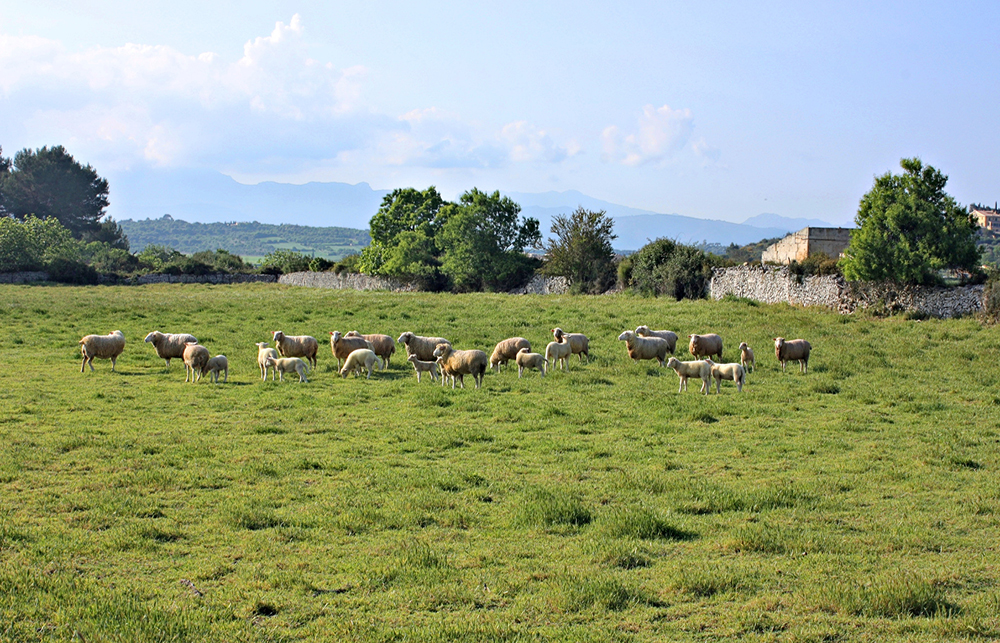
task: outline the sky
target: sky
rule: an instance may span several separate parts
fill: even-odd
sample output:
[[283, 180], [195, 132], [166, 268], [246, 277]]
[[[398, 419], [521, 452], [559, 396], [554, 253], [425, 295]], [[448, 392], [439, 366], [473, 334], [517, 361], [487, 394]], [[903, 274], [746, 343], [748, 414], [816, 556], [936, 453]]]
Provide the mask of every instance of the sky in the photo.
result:
[[875, 176], [898, 170], [900, 158], [917, 156], [950, 176], [947, 190], [962, 204], [1000, 200], [1000, 135], [1000, 40], [990, 30], [1000, 23], [1000, 2], [616, 2], [323, 2], [315, 1], [167, 2], [34, 0], [0, 3], [0, 144], [6, 157], [27, 146], [62, 145], [112, 183], [136, 172], [183, 169], [220, 171], [243, 183], [331, 181], [368, 184], [377, 189], [436, 186], [450, 199], [473, 187], [519, 193], [576, 190], [593, 197], [644, 210], [739, 222], [763, 212], [849, 224]]

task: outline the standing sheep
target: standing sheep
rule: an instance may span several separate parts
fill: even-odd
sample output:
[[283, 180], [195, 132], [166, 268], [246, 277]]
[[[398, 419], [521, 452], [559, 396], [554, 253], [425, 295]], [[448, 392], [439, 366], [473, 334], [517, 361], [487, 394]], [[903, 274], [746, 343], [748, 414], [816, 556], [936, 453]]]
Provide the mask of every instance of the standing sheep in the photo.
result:
[[266, 365], [272, 368], [279, 373], [279, 381], [283, 382], [283, 374], [288, 373], [297, 372], [300, 378], [300, 382], [308, 382], [306, 375], [309, 370], [307, 363], [298, 357], [282, 358], [267, 357], [265, 361]]
[[520, 350], [524, 349], [530, 351], [531, 347], [530, 342], [526, 339], [522, 337], [514, 337], [503, 340], [497, 344], [490, 358], [490, 369], [495, 368], [498, 373], [507, 362], [516, 358]]
[[391, 336], [383, 334], [361, 334], [357, 331], [349, 331], [344, 337], [362, 337], [371, 344], [373, 352], [382, 359], [382, 370], [388, 369], [391, 357], [395, 351], [395, 343]]
[[182, 355], [186, 373], [185, 382], [188, 382], [188, 376], [193, 384], [198, 380], [200, 380], [206, 369], [210, 356], [208, 349], [194, 342], [188, 342]]
[[442, 343], [450, 344], [449, 340], [439, 337], [427, 337], [415, 335], [411, 332], [403, 332], [396, 341], [405, 345], [407, 356], [416, 355], [418, 359], [425, 361], [431, 361], [435, 359], [434, 352], [437, 346]]
[[753, 351], [746, 342], [742, 342], [739, 346], [740, 354], [740, 363], [747, 372], [752, 364], [754, 371], [755, 369], [755, 359]]
[[779, 337], [774, 339], [775, 343], [775, 351], [776, 357], [781, 364], [784, 373], [786, 361], [797, 360], [799, 363], [801, 373], [805, 373], [807, 369], [811, 345], [804, 339], [786, 340], [783, 338]]
[[745, 383], [746, 372], [742, 365], [737, 363], [721, 364], [715, 364], [713, 363], [711, 367], [711, 373], [716, 382], [717, 393], [720, 393], [721, 383], [723, 379], [734, 381], [737, 387], [739, 393], [742, 391], [742, 387]]
[[581, 363], [583, 363], [583, 356], [586, 355], [589, 364], [589, 339], [585, 335], [578, 333], [565, 333], [560, 327], [552, 329], [554, 339], [558, 342], [562, 342], [564, 337], [571, 347], [571, 354], [578, 354]]
[[456, 376], [460, 384], [464, 390], [464, 374], [472, 374], [476, 382], [476, 389], [480, 389], [488, 363], [487, 355], [481, 350], [454, 350], [450, 343], [440, 343], [435, 349], [433, 354], [435, 358], [439, 358], [444, 373], [451, 377], [453, 390], [455, 386], [455, 380]]
[[224, 382], [228, 383], [228, 361], [225, 355], [218, 355], [208, 360], [201, 374], [210, 373], [210, 378], [213, 383], [218, 383], [220, 372], [224, 372]]
[[[568, 341], [553, 341], [546, 346], [545, 357], [549, 364], [549, 368], [557, 366], [562, 370], [568, 370], [568, 358], [571, 356], [572, 348]], [[566, 335], [561, 335], [562, 339], [566, 339]]]
[[700, 377], [703, 383], [701, 389], [702, 394], [708, 395], [710, 389], [712, 373], [711, 368], [714, 363], [710, 360], [701, 360], [697, 361], [681, 362], [675, 357], [671, 357], [667, 362], [667, 367], [672, 368], [679, 375], [680, 383], [678, 393], [687, 390], [687, 379], [690, 377]]
[[114, 371], [118, 356], [123, 352], [126, 341], [122, 331], [116, 330], [106, 335], [86, 335], [79, 341], [82, 357], [81, 372], [85, 372], [85, 367], [89, 364], [92, 372], [95, 370], [92, 363], [95, 358], [111, 359], [112, 365], [112, 371]]
[[675, 332], [668, 330], [650, 330], [648, 326], [642, 325], [636, 328], [635, 333], [636, 335], [644, 337], [658, 337], [667, 341], [669, 345], [669, 350], [670, 354], [674, 354], [676, 349], [677, 335]]
[[[266, 361], [269, 356], [277, 360], [279, 357], [277, 350], [273, 348], [269, 348], [267, 342], [259, 342], [255, 344], [258, 348], [258, 357], [257, 359], [261, 374], [262, 380], [266, 381], [266, 377], [268, 369]], [[272, 382], [276, 377], [276, 371], [272, 370]]]
[[165, 360], [167, 368], [172, 358], [182, 358], [187, 343], [192, 342], [197, 343], [198, 340], [191, 334], [166, 334], [159, 331], [152, 331], [145, 337], [144, 342], [153, 344], [158, 356]]
[[645, 337], [639, 336], [632, 331], [626, 330], [618, 337], [618, 341], [626, 341], [627, 351], [630, 358], [637, 362], [644, 359], [656, 359], [661, 367], [664, 366], [667, 353], [670, 352], [669, 342], [665, 339], [658, 337]]
[[281, 330], [273, 332], [273, 341], [275, 342], [278, 352], [284, 357], [303, 357], [307, 359], [311, 367], [315, 369], [317, 362], [318, 346], [318, 342], [313, 336], [286, 336]]
[[688, 336], [690, 341], [689, 348], [690, 354], [697, 358], [703, 358], [717, 355], [721, 363], [723, 351], [723, 342], [721, 337], [716, 334], [712, 334], [700, 335], [694, 334]]
[[437, 380], [438, 366], [437, 362], [419, 360], [415, 355], [411, 355], [406, 359], [413, 364], [418, 378], [418, 384], [421, 380], [421, 374], [424, 372], [428, 372], [432, 378], [432, 382]]
[[331, 351], [336, 360], [340, 369], [341, 360], [346, 360], [353, 351], [361, 349], [373, 349], [372, 344], [359, 335], [353, 336], [342, 336], [339, 331], [332, 331], [330, 341]]
[[346, 359], [343, 367], [340, 372], [341, 377], [346, 378], [350, 372], [354, 372], [357, 376], [361, 375], [364, 369], [367, 369], [367, 379], [370, 379], [372, 369], [376, 362], [381, 360], [372, 349], [365, 348], [352, 351]]
[[520, 379], [525, 369], [529, 369], [533, 368], [538, 370], [543, 378], [544, 377], [546, 368], [548, 361], [543, 355], [536, 353], [531, 353], [525, 348], [520, 349], [515, 357], [515, 361], [518, 366], [518, 378]]

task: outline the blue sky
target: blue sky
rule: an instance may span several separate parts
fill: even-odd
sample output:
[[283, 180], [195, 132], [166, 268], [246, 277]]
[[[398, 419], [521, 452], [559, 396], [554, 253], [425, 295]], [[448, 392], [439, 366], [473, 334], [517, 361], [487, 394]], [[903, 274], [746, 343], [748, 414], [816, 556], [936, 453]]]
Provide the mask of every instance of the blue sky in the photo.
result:
[[0, 4], [0, 142], [6, 156], [23, 147], [62, 144], [113, 182], [134, 171], [163, 168], [217, 169], [243, 182], [366, 181], [376, 188], [436, 185], [450, 198], [469, 188], [527, 192], [578, 190], [596, 198], [653, 211], [738, 221], [762, 212], [848, 223], [875, 175], [897, 169], [900, 157], [916, 155], [950, 175], [948, 191], [962, 203], [1000, 199], [1000, 108], [1000, 39], [990, 32], [1000, 21], [1000, 3], [856, 2], [821, 3], [529, 2], [98, 2], [86, 4], [36, 0]]

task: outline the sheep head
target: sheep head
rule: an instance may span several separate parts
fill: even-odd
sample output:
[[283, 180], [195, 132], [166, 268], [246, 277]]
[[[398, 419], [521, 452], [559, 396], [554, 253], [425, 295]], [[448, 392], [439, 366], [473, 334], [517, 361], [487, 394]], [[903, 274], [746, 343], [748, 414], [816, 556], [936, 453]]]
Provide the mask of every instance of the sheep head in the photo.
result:
[[152, 331], [145, 337], [144, 342], [147, 343], [155, 343], [156, 341], [162, 334], [160, 331]]
[[334, 331], [330, 333], [331, 335], [331, 342], [332, 344], [336, 344], [341, 338], [342, 337], [339, 331]]
[[634, 338], [636, 334], [632, 331], [626, 330], [618, 336], [617, 340], [622, 341], [631, 342]]
[[410, 342], [413, 337], [413, 332], [403, 332], [399, 337], [396, 342], [406, 345]]
[[446, 359], [448, 355], [452, 352], [452, 348], [450, 344], [442, 343], [438, 344], [433, 352], [433, 357], [440, 359]]

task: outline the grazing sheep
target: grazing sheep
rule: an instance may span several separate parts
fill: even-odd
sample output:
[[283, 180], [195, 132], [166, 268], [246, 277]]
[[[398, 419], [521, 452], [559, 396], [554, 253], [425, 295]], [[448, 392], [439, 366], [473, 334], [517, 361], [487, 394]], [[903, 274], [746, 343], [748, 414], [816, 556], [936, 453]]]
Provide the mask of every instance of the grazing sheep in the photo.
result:
[[589, 364], [589, 340], [585, 335], [577, 333], [566, 333], [559, 327], [552, 329], [554, 339], [558, 342], [562, 342], [564, 337], [571, 347], [571, 354], [578, 354], [581, 363], [583, 363], [583, 356], [586, 355]]
[[350, 372], [354, 372], [357, 376], [361, 375], [364, 369], [367, 369], [367, 379], [370, 379], [373, 365], [377, 362], [381, 362], [381, 358], [377, 356], [373, 350], [367, 348], [363, 348], [352, 351], [346, 359], [343, 367], [340, 372], [341, 377], [346, 378]]
[[690, 377], [700, 377], [703, 383], [701, 389], [702, 394], [708, 395], [710, 389], [712, 373], [711, 368], [714, 363], [710, 360], [703, 360], [684, 362], [679, 361], [676, 357], [671, 357], [667, 362], [667, 367], [672, 368], [676, 372], [680, 379], [679, 393], [687, 390], [687, 379]]
[[317, 362], [318, 346], [318, 342], [313, 336], [287, 336], [281, 331], [273, 331], [273, 339], [278, 351], [282, 357], [303, 357], [307, 359], [311, 367], [315, 369]]
[[688, 336], [690, 341], [689, 348], [691, 354], [697, 358], [703, 358], [718, 355], [719, 361], [722, 361], [723, 347], [722, 338], [716, 334], [712, 334], [700, 335], [694, 334]]
[[123, 352], [126, 340], [121, 330], [116, 330], [106, 335], [86, 335], [79, 342], [83, 361], [81, 365], [81, 372], [84, 372], [86, 365], [90, 365], [92, 372], [95, 370], [92, 363], [94, 358], [110, 359], [112, 363], [112, 371], [114, 371], [118, 356]]
[[337, 360], [339, 369], [341, 365], [341, 360], [346, 360], [349, 355], [355, 350], [364, 349], [373, 350], [372, 344], [359, 335], [353, 336], [342, 336], [339, 331], [332, 331], [330, 341], [331, 351], [333, 355]]
[[169, 365], [171, 358], [182, 358], [187, 343], [192, 342], [197, 343], [198, 340], [191, 334], [166, 334], [159, 331], [152, 331], [144, 339], [144, 343], [152, 343], [159, 357], [165, 360], [167, 368]]
[[717, 393], [720, 393], [721, 381], [724, 379], [734, 381], [737, 387], [739, 393], [742, 391], [742, 387], [745, 383], [746, 372], [742, 365], [737, 363], [721, 364], [717, 364], [713, 363], [711, 367], [711, 373], [716, 381], [716, 385]]
[[789, 340], [779, 337], [774, 339], [775, 343], [775, 353], [776, 357], [780, 362], [784, 373], [786, 361], [798, 360], [801, 374], [807, 372], [808, 363], [811, 346], [808, 341], [801, 339]]
[[418, 378], [418, 384], [421, 380], [421, 376], [422, 372], [428, 372], [432, 378], [432, 382], [437, 380], [438, 366], [437, 362], [429, 361], [422, 361], [417, 358], [416, 355], [411, 355], [406, 359], [413, 364]]
[[634, 331], [625, 330], [618, 338], [619, 341], [626, 341], [627, 350], [630, 358], [637, 362], [644, 359], [656, 359], [661, 367], [664, 366], [667, 353], [671, 352], [669, 342], [665, 339], [653, 336], [647, 337], [638, 336]]
[[391, 336], [380, 334], [361, 334], [357, 331], [349, 331], [344, 337], [362, 337], [370, 343], [373, 351], [382, 359], [382, 370], [388, 369], [391, 357], [395, 351], [395, 343]]
[[267, 366], [275, 369], [279, 374], [279, 381], [283, 381], [283, 374], [297, 372], [301, 382], [308, 382], [306, 375], [309, 371], [307, 363], [298, 357], [282, 358], [267, 357], [265, 361]]
[[208, 349], [194, 342], [188, 342], [182, 355], [186, 373], [185, 382], [188, 382], [189, 375], [192, 383], [200, 380], [206, 369], [210, 356]]
[[636, 328], [635, 333], [636, 335], [644, 337], [660, 337], [668, 342], [670, 354], [674, 354], [677, 340], [677, 335], [675, 332], [667, 330], [650, 330], [648, 326], [642, 325]]
[[[549, 369], [558, 365], [561, 370], [568, 370], [568, 359], [572, 353], [572, 345], [567, 341], [553, 341], [546, 346], [545, 357], [549, 364]], [[560, 335], [565, 340], [567, 336]]]
[[219, 378], [220, 372], [224, 372], [224, 382], [228, 383], [228, 361], [225, 355], [218, 355], [208, 360], [201, 374], [210, 373], [210, 378], [213, 383], [217, 383]]
[[414, 335], [412, 332], [404, 332], [398, 337], [397, 342], [404, 344], [408, 356], [415, 355], [421, 360], [428, 361], [434, 360], [434, 352], [437, 346], [442, 343], [450, 344], [449, 340], [438, 337], [426, 337]]
[[490, 358], [490, 369], [496, 369], [499, 374], [502, 366], [506, 365], [508, 361], [515, 359], [522, 348], [530, 351], [531, 346], [529, 341], [522, 337], [514, 337], [503, 340], [497, 344]]
[[476, 389], [480, 388], [488, 363], [487, 355], [481, 350], [454, 350], [449, 342], [441, 342], [435, 349], [433, 353], [435, 358], [439, 358], [443, 373], [451, 377], [452, 386], [454, 390], [456, 377], [464, 390], [464, 374], [472, 374], [476, 382]]
[[[277, 350], [273, 348], [269, 348], [267, 342], [259, 342], [255, 344], [258, 348], [258, 357], [257, 359], [261, 374], [262, 380], [266, 380], [268, 368], [266, 364], [266, 360], [268, 357], [279, 358]], [[272, 369], [272, 382], [276, 377], [276, 372]]]
[[518, 378], [520, 379], [525, 369], [537, 369], [544, 378], [545, 372], [548, 361], [543, 355], [529, 352], [527, 348], [521, 348], [515, 356], [515, 361], [518, 367]]
[[742, 342], [739, 346], [740, 354], [740, 363], [747, 372], [752, 364], [754, 371], [755, 369], [755, 359], [753, 350], [748, 345], [746, 342]]

